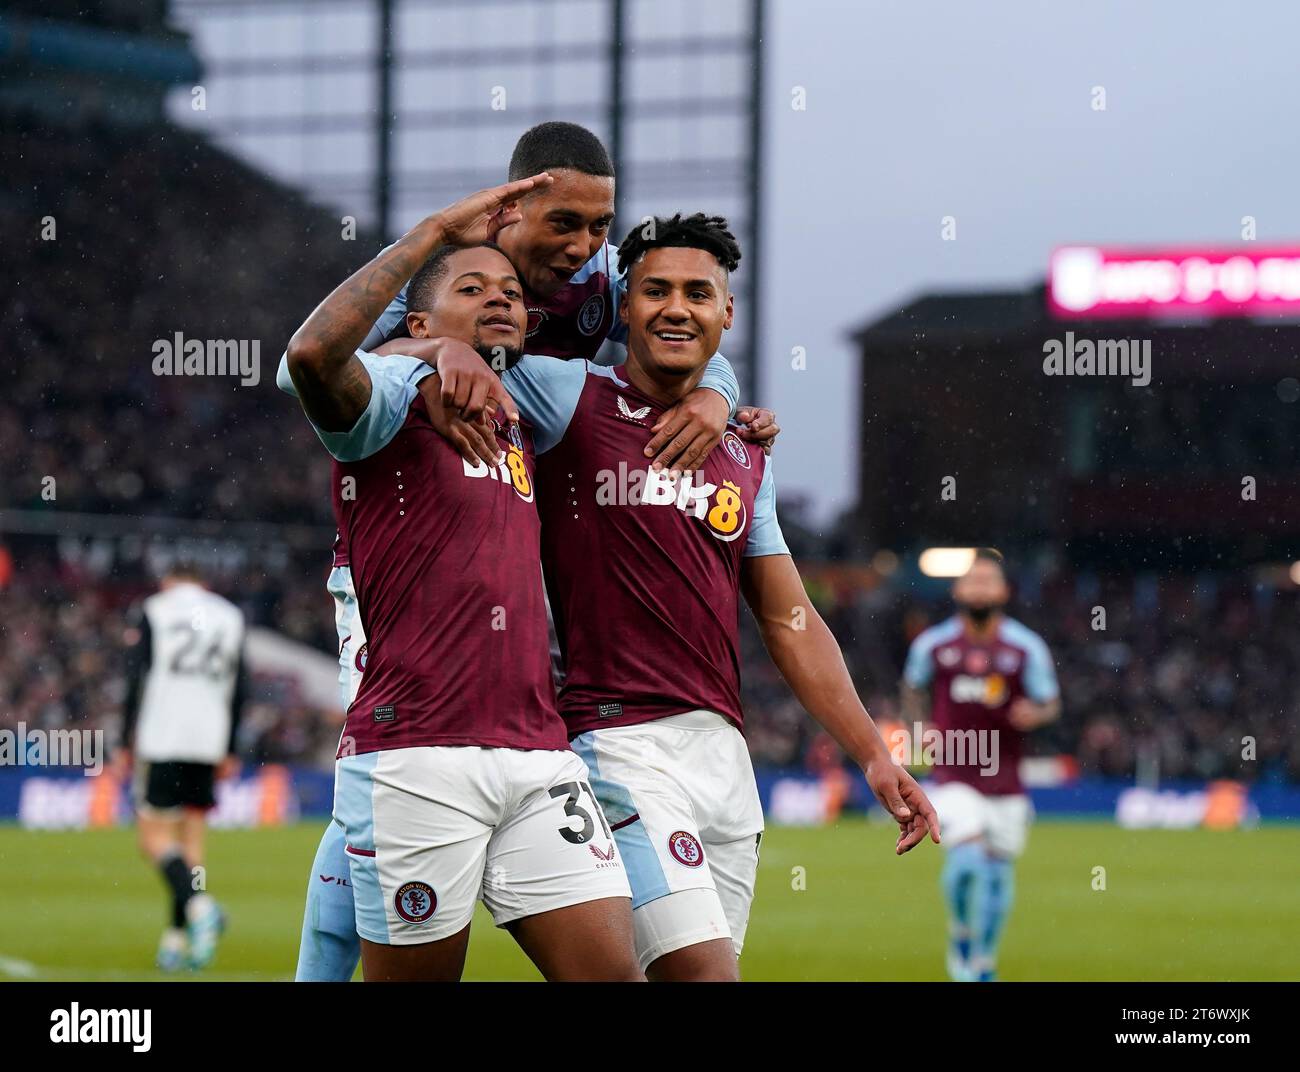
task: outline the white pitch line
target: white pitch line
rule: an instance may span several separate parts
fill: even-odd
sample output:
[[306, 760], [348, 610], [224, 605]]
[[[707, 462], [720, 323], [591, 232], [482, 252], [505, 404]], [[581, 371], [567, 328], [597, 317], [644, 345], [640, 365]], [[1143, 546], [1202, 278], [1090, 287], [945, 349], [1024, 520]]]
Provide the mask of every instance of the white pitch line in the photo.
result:
[[33, 978], [37, 976], [38, 972], [36, 965], [23, 960], [0, 956], [0, 973], [19, 978]]

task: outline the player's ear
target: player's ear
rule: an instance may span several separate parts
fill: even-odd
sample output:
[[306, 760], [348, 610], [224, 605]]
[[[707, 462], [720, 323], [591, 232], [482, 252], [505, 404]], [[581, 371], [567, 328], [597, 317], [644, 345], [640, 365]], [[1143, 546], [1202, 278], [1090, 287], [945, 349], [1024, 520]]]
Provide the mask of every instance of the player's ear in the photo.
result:
[[431, 337], [428, 324], [429, 317], [427, 312], [406, 312], [406, 324], [408, 336], [412, 338], [424, 338]]
[[625, 324], [630, 323], [629, 318], [629, 303], [627, 290], [621, 294], [618, 313], [620, 321]]
[[734, 317], [734, 296], [729, 292], [726, 299], [723, 326], [723, 330], [729, 330], [732, 325]]

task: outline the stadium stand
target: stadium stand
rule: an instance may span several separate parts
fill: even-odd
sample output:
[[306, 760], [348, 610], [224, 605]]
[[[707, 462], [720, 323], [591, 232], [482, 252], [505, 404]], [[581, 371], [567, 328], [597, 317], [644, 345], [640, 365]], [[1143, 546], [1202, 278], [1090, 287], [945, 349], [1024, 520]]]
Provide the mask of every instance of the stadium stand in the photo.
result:
[[[8, 461], [0, 501], [6, 521], [0, 559], [0, 725], [114, 727], [123, 690], [120, 655], [126, 608], [150, 583], [142, 563], [90, 568], [63, 537], [26, 535], [13, 521], [49, 512], [132, 518], [147, 537], [157, 520], [298, 525], [282, 560], [272, 565], [249, 557], [219, 575], [217, 587], [238, 601], [252, 620], [328, 652], [334, 645], [330, 604], [323, 590], [331, 531], [327, 496], [328, 460], [297, 413], [273, 387], [274, 369], [283, 345], [306, 312], [377, 244], [372, 235], [345, 242], [338, 220], [201, 140], [167, 125], [52, 127], [32, 115], [12, 114], [0, 128], [0, 151], [8, 180], [0, 200], [0, 227], [8, 239], [0, 277], [7, 298], [0, 315], [12, 378], [0, 399], [0, 449]], [[1155, 763], [1161, 777], [1300, 780], [1300, 638], [1293, 596], [1253, 587], [1240, 577], [1125, 579], [1107, 599], [1111, 623], [1102, 641], [1089, 626], [1096, 588], [1087, 577], [1062, 575], [1040, 585], [1022, 617], [1045, 637], [1057, 658], [1066, 704], [1063, 722], [1035, 742], [1039, 751], [1074, 753], [1085, 773], [1130, 777]], [[886, 582], [878, 588], [816, 585], [816, 596], [874, 713], [889, 718], [906, 640], [944, 608], [919, 605], [906, 584]], [[796, 706], [747, 626], [744, 675], [749, 740], [757, 762], [795, 768], [823, 751], [813, 725]], [[282, 680], [261, 680], [240, 746], [249, 759], [326, 762], [338, 727], [328, 714], [302, 703]], [[180, 332], [187, 338], [253, 340], [260, 345], [260, 382], [243, 387], [236, 378], [154, 376], [152, 343]], [[1257, 739], [1258, 763], [1233, 763], [1246, 736]], [[128, 214], [104, 191], [130, 191]], [[58, 238], [42, 240], [41, 220], [53, 217]], [[56, 478], [56, 499], [42, 495], [48, 476]]]

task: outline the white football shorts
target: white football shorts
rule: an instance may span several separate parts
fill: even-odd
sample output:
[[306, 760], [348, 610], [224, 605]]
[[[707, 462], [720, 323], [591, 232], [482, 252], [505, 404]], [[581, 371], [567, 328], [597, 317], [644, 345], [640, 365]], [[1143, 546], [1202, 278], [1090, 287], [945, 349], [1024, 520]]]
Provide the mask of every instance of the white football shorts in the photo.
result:
[[480, 896], [498, 926], [535, 914], [603, 898], [631, 897], [626, 875], [607, 822], [592, 792], [585, 763], [571, 751], [429, 746], [376, 751], [337, 760], [334, 815], [344, 828], [359, 935], [384, 945], [414, 945], [451, 937], [468, 925]]
[[633, 726], [591, 730], [570, 742], [589, 767], [591, 783], [611, 825], [630, 881], [638, 958], [643, 970], [664, 954], [701, 942], [730, 937], [738, 957], [742, 951], [755, 885], [763, 816], [748, 748], [738, 728], [727, 718], [710, 711], [695, 711]]
[[950, 847], [981, 836], [990, 849], [1002, 856], [1014, 859], [1023, 853], [1034, 814], [1031, 799], [1026, 794], [992, 795], [984, 794], [968, 784], [953, 781], [934, 786], [926, 791], [940, 819], [944, 847]]

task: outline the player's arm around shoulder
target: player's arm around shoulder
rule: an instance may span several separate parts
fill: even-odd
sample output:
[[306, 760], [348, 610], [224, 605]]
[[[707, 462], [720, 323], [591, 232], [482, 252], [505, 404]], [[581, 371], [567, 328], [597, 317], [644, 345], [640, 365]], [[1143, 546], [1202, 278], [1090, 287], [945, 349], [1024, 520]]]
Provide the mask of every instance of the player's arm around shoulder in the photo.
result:
[[518, 199], [534, 188], [551, 184], [551, 177], [545, 173], [478, 192], [423, 220], [333, 290], [296, 331], [286, 351], [287, 369], [306, 413], [320, 432], [337, 433], [349, 431], [369, 407], [372, 378], [358, 357], [358, 349], [371, 335], [372, 329], [402, 289], [436, 249], [446, 243], [471, 244], [493, 238], [500, 227], [518, 221]]
[[683, 399], [665, 411], [652, 428], [652, 436], [644, 451], [654, 468], [690, 472], [698, 469], [721, 440], [732, 417], [736, 419], [742, 437], [758, 444], [769, 454], [778, 429], [773, 411], [752, 407], [738, 408], [739, 386], [730, 362], [721, 354], [715, 354], [710, 360], [698, 386]]
[[895, 764], [883, 739], [860, 701], [836, 641], [809, 597], [789, 553], [745, 557], [742, 572], [742, 588], [769, 654], [805, 709], [862, 769], [877, 800], [890, 812], [900, 829], [895, 851], [901, 855], [923, 840], [927, 833], [936, 844], [941, 839], [938, 818], [926, 795], [907, 771]]
[[551, 356], [525, 355], [501, 376], [519, 403], [520, 412], [532, 427], [535, 450], [539, 455], [551, 449], [563, 438], [574, 415], [586, 384], [589, 366], [586, 360], [556, 358]]
[[502, 453], [497, 442], [492, 417], [499, 406], [511, 420], [517, 419], [517, 407], [497, 376], [471, 347], [455, 339], [402, 337], [380, 345], [365, 359], [397, 363], [419, 392], [434, 430], [452, 445], [468, 465], [476, 467], [483, 464], [493, 467], [501, 463]]
[[420, 385], [434, 427], [473, 465], [480, 459], [493, 466], [501, 462], [490, 415], [499, 406], [510, 420], [524, 419], [531, 426], [535, 450], [540, 455], [561, 440], [572, 418], [585, 385], [588, 363], [582, 360], [564, 360], [549, 356], [525, 355], [499, 375], [482, 356], [464, 344], [444, 339], [399, 339], [378, 348], [377, 353], [408, 356], [434, 365], [438, 376]]
[[[404, 424], [406, 412], [421, 380], [437, 372], [421, 359], [387, 351], [382, 354], [358, 351], [356, 356], [370, 379], [370, 397], [364, 410], [348, 430], [341, 432], [327, 431], [312, 423], [319, 437], [335, 457], [342, 461], [354, 460], [372, 453], [387, 443]], [[288, 371], [287, 353], [281, 359], [276, 378], [278, 388], [295, 398], [299, 398], [298, 390]]]
[[[389, 443], [404, 426], [412, 402], [419, 393], [421, 380], [428, 377], [431, 370], [422, 362], [382, 358], [358, 351], [355, 356], [362, 373], [368, 378], [368, 395], [364, 407], [347, 428], [340, 430], [329, 430], [318, 423], [299, 394], [298, 385], [292, 382], [279, 384], [287, 392], [299, 398], [319, 439], [333, 457], [340, 462], [355, 462], [375, 454]], [[288, 379], [285, 373], [277, 377], [278, 381]], [[282, 373], [286, 363], [282, 358]]]
[[[620, 313], [627, 290], [627, 276], [620, 266], [619, 249], [607, 240], [603, 246], [604, 267], [610, 281], [610, 300], [613, 313], [612, 322], [606, 337], [608, 341], [619, 344], [625, 348], [628, 341], [628, 324]], [[595, 363], [605, 364], [599, 360]]]

